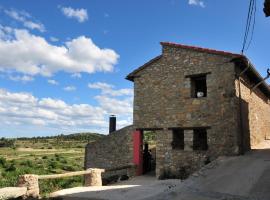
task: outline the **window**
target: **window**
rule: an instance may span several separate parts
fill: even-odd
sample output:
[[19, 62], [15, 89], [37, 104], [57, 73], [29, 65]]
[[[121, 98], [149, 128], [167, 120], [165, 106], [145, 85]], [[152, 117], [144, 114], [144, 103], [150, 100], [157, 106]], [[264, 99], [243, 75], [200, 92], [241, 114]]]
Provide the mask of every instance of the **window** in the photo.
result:
[[207, 95], [207, 90], [206, 75], [199, 75], [201, 76], [197, 76], [191, 77], [191, 97], [193, 98], [197, 98], [206, 97]]
[[172, 132], [173, 134], [172, 149], [179, 149], [183, 150], [184, 148], [184, 130], [178, 129], [173, 129]]
[[193, 132], [193, 150], [206, 150], [208, 149], [207, 138], [207, 130], [205, 129], [194, 129]]

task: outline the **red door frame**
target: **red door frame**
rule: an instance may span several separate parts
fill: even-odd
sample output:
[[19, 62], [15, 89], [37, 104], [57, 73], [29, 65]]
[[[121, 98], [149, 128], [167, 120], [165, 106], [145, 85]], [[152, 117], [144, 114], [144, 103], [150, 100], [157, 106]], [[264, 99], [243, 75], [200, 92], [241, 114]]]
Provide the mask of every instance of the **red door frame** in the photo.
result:
[[142, 175], [143, 171], [143, 139], [143, 132], [141, 131], [134, 131], [133, 134], [133, 162], [136, 166], [137, 164], [137, 169], [136, 174], [137, 176]]

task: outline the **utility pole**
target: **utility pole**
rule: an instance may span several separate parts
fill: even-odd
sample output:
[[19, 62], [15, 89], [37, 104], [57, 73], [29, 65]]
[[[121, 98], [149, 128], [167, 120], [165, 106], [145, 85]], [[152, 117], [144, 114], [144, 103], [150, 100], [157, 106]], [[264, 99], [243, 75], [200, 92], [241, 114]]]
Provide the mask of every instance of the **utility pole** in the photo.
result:
[[270, 15], [270, 0], [265, 0], [264, 7], [263, 11], [264, 11], [266, 17], [269, 17]]

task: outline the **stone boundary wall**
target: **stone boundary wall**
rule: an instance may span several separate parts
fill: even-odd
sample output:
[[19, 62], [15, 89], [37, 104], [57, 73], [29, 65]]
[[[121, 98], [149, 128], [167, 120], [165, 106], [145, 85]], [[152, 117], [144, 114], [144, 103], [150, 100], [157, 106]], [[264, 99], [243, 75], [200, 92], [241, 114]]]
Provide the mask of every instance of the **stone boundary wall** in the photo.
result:
[[[121, 167], [132, 164], [133, 162], [133, 141], [132, 134], [134, 130], [134, 126], [127, 126], [127, 127], [120, 129], [93, 143], [88, 144], [85, 149], [85, 168], [100, 168], [105, 169], [105, 173], [101, 174], [103, 178], [107, 178], [110, 176], [116, 176], [118, 173], [120, 177], [125, 170], [121, 170], [114, 172], [106, 172], [106, 169]], [[129, 172], [129, 175], [134, 174], [133, 172]]]
[[[241, 87], [241, 96], [243, 117], [244, 122], [243, 122], [245, 138], [247, 138], [245, 144], [250, 142], [250, 148], [254, 148], [266, 139], [270, 139], [270, 101], [258, 88], [253, 92], [251, 94], [251, 89], [254, 84], [250, 82], [246, 76], [243, 76], [241, 79], [240, 89]], [[238, 80], [235, 81], [236, 89], [236, 95], [239, 99], [239, 84]]]

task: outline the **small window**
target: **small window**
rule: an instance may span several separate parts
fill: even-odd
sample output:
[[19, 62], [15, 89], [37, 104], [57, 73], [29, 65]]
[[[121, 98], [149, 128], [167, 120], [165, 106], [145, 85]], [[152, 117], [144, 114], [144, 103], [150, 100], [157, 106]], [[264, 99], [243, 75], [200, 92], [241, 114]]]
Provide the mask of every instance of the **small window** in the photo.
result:
[[173, 133], [172, 149], [179, 149], [183, 150], [184, 148], [184, 130], [178, 129], [174, 129], [172, 133]]
[[208, 149], [207, 138], [207, 130], [205, 129], [195, 129], [193, 133], [193, 150], [206, 150]]
[[206, 75], [201, 75], [203, 76], [191, 77], [191, 97], [193, 98], [197, 98], [206, 97], [207, 95], [207, 90]]

